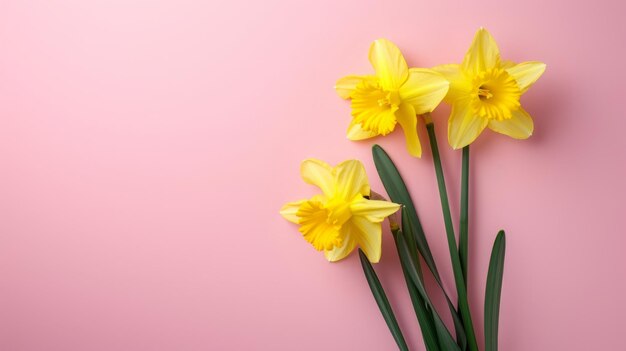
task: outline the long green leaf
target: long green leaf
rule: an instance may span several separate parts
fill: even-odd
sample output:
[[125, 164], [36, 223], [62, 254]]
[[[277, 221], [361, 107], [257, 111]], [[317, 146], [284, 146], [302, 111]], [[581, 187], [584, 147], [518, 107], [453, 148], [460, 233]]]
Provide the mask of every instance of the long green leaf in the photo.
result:
[[458, 295], [459, 308], [470, 351], [478, 351], [478, 348], [475, 334], [467, 295], [467, 291], [455, 236], [450, 209], [442, 166], [433, 123], [431, 122], [426, 124], [428, 133], [440, 196], [441, 205], [448, 243], [448, 246], [454, 274], [455, 283]]
[[485, 305], [485, 351], [498, 351], [498, 333], [499, 313], [504, 263], [506, 241], [505, 238], [505, 232], [501, 230], [496, 237], [492, 251], [490, 260], [486, 286]]
[[[402, 218], [404, 235], [409, 248], [417, 247], [420, 254], [421, 254], [439, 286], [443, 292], [448, 302], [453, 319], [458, 343], [462, 350], [465, 350], [467, 345], [466, 337], [460, 316], [452, 304], [448, 295], [442, 285], [440, 276], [431, 253], [427, 240], [411, 198], [404, 182], [400, 174], [395, 165], [383, 148], [377, 145], [373, 145], [373, 156], [376, 167], [382, 182], [386, 190], [392, 201], [404, 205]], [[417, 254], [414, 250], [410, 250], [413, 261], [419, 264], [419, 260]], [[421, 269], [418, 269], [418, 273], [421, 279]]]
[[449, 351], [461, 351], [461, 350], [441, 319], [428, 296], [422, 280], [421, 280], [417, 270], [417, 265], [413, 260], [410, 250], [401, 231], [398, 231], [398, 249], [401, 261], [406, 264], [408, 274], [413, 283], [424, 300], [426, 304], [427, 308], [429, 308], [432, 314], [436, 332], [438, 336], [439, 344], [442, 350]]
[[359, 255], [364, 273], [373, 295], [387, 325], [400, 350], [405, 351], [409, 350], [399, 326], [384, 290], [371, 264], [361, 249], [359, 249]]
[[[403, 273], [415, 313], [419, 323], [425, 345], [427, 351], [440, 351], [438, 337], [438, 335], [431, 312], [427, 307], [426, 303], [421, 295], [418, 291], [416, 286], [410, 278], [407, 263], [403, 260], [401, 260], [401, 265]], [[399, 238], [402, 233], [400, 230], [392, 230], [393, 237], [398, 251], [398, 255], [401, 256]], [[420, 267], [418, 267], [418, 272], [420, 272]]]
[[[455, 306], [446, 292], [439, 277], [435, 277], [435, 281], [443, 293], [445, 297], [454, 323], [456, 335], [457, 343], [462, 350], [466, 350], [467, 346], [467, 341], [462, 320], [457, 311]], [[402, 227], [404, 232], [411, 232], [411, 225], [410, 217], [406, 214], [407, 208], [402, 208]], [[417, 266], [418, 273], [421, 273], [421, 269], [419, 263], [419, 259], [416, 257], [412, 257]], [[409, 240], [410, 236], [404, 235], [409, 248], [412, 247]], [[420, 274], [419, 278], [423, 281], [423, 277]]]
[[378, 145], [374, 145], [372, 150], [374, 162], [379, 175], [387, 193], [393, 202], [404, 205], [407, 209], [408, 216], [412, 224], [412, 231], [411, 233], [420, 253], [428, 266], [435, 276], [439, 277], [438, 271], [419, 219], [416, 212], [415, 208], [405, 184], [394, 164], [382, 147]]

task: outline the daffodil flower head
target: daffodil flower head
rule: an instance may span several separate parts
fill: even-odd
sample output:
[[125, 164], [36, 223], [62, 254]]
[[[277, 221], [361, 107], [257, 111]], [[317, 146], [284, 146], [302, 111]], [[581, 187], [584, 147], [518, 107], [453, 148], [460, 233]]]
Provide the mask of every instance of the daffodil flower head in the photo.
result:
[[443, 76], [432, 70], [417, 68], [409, 69], [405, 60], [397, 46], [387, 39], [378, 39], [370, 46], [369, 59], [375, 70], [375, 74], [359, 76], [354, 75], [343, 77], [337, 81], [335, 88], [339, 96], [345, 99], [351, 99], [352, 119], [347, 134], [348, 138], [352, 140], [360, 140], [391, 133], [395, 129], [396, 123], [400, 124], [404, 132], [409, 153], [414, 156], [420, 157], [422, 152], [417, 132], [417, 115], [432, 112], [439, 104], [447, 92], [449, 84]]
[[398, 210], [400, 205], [386, 201], [369, 199], [370, 188], [366, 173], [362, 163], [356, 160], [345, 161], [334, 167], [322, 161], [314, 159], [306, 159], [301, 166], [301, 174], [304, 181], [319, 187], [322, 193], [309, 198], [285, 204], [280, 212], [285, 219], [300, 225], [299, 229], [305, 240], [312, 244], [315, 249], [324, 252], [327, 259], [332, 262], [340, 260], [347, 256], [358, 246], [363, 250], [370, 261], [374, 264], [380, 260], [382, 235], [381, 228], [381, 223], [385, 218]]
[[526, 139], [533, 133], [533, 122], [529, 114], [521, 107], [520, 97], [544, 73], [546, 65], [536, 61], [517, 64], [507, 61], [502, 61], [498, 47], [494, 39], [486, 29], [480, 28], [476, 34], [473, 42], [462, 63], [438, 66], [433, 69], [444, 75], [450, 83], [450, 88], [444, 100], [453, 106], [448, 125], [448, 137], [450, 145], [456, 149], [466, 146], [473, 142], [486, 127], [496, 132], [504, 134], [517, 139]]

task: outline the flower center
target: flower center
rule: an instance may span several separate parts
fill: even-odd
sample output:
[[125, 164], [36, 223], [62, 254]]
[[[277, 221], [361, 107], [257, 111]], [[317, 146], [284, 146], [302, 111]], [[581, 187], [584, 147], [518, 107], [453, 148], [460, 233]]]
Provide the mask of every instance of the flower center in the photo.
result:
[[521, 92], [514, 78], [501, 68], [494, 68], [489, 70], [481, 72], [475, 77], [473, 82], [475, 99], [473, 101], [472, 106], [474, 110], [478, 115], [491, 119], [502, 120], [511, 118], [513, 111], [517, 110], [520, 106], [519, 100]]
[[342, 226], [346, 221], [348, 221], [352, 215], [350, 208], [350, 203], [346, 202], [341, 198], [335, 198], [331, 199], [324, 204], [324, 206], [328, 213], [327, 221], [329, 224]]
[[481, 100], [485, 100], [489, 99], [493, 97], [493, 95], [488, 89], [483, 86], [480, 86], [478, 90], [478, 96]]
[[379, 107], [384, 108], [389, 108], [393, 106], [397, 107], [400, 103], [400, 99], [399, 94], [397, 91], [385, 91], [381, 89], [382, 90], [383, 94], [387, 94], [382, 98], [378, 99], [378, 103]]

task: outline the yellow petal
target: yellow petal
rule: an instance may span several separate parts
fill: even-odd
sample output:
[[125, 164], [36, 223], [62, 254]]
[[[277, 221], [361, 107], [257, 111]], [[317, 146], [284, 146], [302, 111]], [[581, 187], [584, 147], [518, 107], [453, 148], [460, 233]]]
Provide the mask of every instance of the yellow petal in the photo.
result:
[[378, 39], [370, 46], [369, 59], [374, 68], [384, 90], [397, 90], [408, 77], [408, 67], [406, 62], [400, 51], [396, 45], [387, 39]]
[[361, 216], [372, 222], [378, 223], [383, 221], [385, 218], [399, 210], [401, 206], [392, 202], [376, 200], [370, 200], [364, 199], [361, 201], [356, 201], [351, 204], [350, 208], [353, 216]]
[[499, 63], [500, 59], [499, 49], [495, 41], [489, 32], [485, 28], [480, 28], [477, 32], [470, 48], [467, 52], [462, 65], [462, 69], [468, 71], [476, 73], [496, 67]]
[[453, 104], [448, 126], [448, 137], [450, 145], [455, 149], [458, 149], [468, 145], [476, 139], [488, 124], [488, 119], [474, 114], [470, 105], [466, 99], [461, 99]]
[[418, 68], [413, 68], [409, 70], [409, 76], [407, 80], [402, 86], [399, 91], [402, 102], [411, 104], [414, 108], [416, 114], [422, 114], [433, 111], [439, 104], [447, 93], [449, 84], [443, 75], [431, 70]]
[[512, 67], [516, 65], [516, 63], [512, 61], [508, 60], [503, 60], [501, 59], [500, 67], [506, 70], [507, 69]]
[[348, 139], [355, 141], [360, 140], [362, 140], [370, 138], [377, 136], [376, 132], [371, 131], [367, 131], [362, 128], [361, 124], [356, 122], [353, 120], [350, 124], [348, 129], [347, 134]]
[[331, 197], [335, 190], [334, 177], [332, 173], [332, 167], [323, 161], [311, 158], [303, 161], [301, 165], [301, 176], [306, 183], [319, 187], [326, 196]]
[[368, 221], [366, 218], [358, 216], [353, 216], [351, 221], [358, 229], [357, 243], [364, 252], [370, 262], [375, 263], [379, 262], [381, 255], [382, 235], [381, 224]]
[[369, 196], [370, 192], [370, 188], [364, 166], [359, 160], [348, 160], [337, 165], [335, 169], [337, 189], [337, 195], [350, 202], [357, 194], [364, 196]]
[[464, 75], [458, 64], [448, 64], [434, 67], [433, 70], [443, 75], [447, 79], [450, 84], [447, 94], [443, 100], [449, 104], [453, 104], [455, 100], [468, 96], [472, 91], [472, 81]]
[[529, 114], [521, 108], [516, 111], [512, 111], [512, 117], [501, 121], [495, 120], [490, 120], [488, 125], [490, 129], [496, 132], [507, 135], [516, 139], [525, 139], [532, 135], [534, 127], [533, 121]]
[[421, 157], [422, 151], [421, 146], [417, 132], [417, 118], [413, 106], [407, 103], [403, 103], [395, 113], [397, 121], [402, 127], [406, 141], [406, 148], [411, 155], [415, 157]]
[[522, 93], [526, 91], [531, 85], [535, 83], [544, 72], [546, 67], [545, 63], [533, 61], [531, 62], [524, 62], [516, 65], [505, 70], [516, 80], [516, 81]]
[[346, 99], [350, 98], [352, 93], [356, 88], [356, 86], [365, 78], [362, 76], [350, 75], [352, 76], [347, 76], [339, 79], [336, 83], [335, 87], [334, 87], [337, 93], [341, 98]]
[[335, 262], [345, 258], [355, 249], [357, 245], [356, 236], [357, 235], [356, 228], [352, 223], [348, 222], [342, 227], [342, 234], [343, 238], [342, 245], [334, 248], [330, 250], [326, 250], [324, 253], [327, 260], [331, 262]]
[[298, 224], [299, 222], [299, 217], [296, 215], [298, 210], [299, 209], [301, 204], [307, 201], [308, 200], [304, 199], [299, 201], [291, 202], [286, 204], [281, 208], [280, 213], [285, 219], [291, 222]]

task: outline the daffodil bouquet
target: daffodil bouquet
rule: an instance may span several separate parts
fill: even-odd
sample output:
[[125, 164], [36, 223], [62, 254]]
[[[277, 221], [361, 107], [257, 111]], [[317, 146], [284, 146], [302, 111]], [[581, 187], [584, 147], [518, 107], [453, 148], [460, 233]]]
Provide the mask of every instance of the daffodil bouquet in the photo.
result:
[[[351, 101], [352, 119], [347, 132], [348, 139], [359, 140], [390, 134], [399, 123], [404, 132], [407, 150], [413, 156], [420, 158], [423, 150], [417, 133], [418, 124], [424, 123], [428, 133], [440, 197], [441, 206], [458, 299], [453, 301], [445, 290], [412, 200], [399, 172], [386, 152], [378, 145], [373, 145], [373, 160], [390, 201], [371, 190], [363, 164], [356, 160], [348, 160], [334, 167], [322, 161], [313, 159], [305, 160], [300, 167], [304, 182], [317, 186], [322, 191], [319, 195], [286, 204], [280, 212], [288, 220], [297, 224], [303, 237], [332, 262], [342, 260], [358, 247], [364, 274], [382, 314], [400, 350], [409, 350], [384, 291], [372, 266], [380, 260], [382, 237], [381, 223], [387, 218], [396, 245], [407, 287], [427, 351], [478, 351], [478, 345], [467, 295], [469, 172], [470, 144], [487, 128], [516, 139], [526, 139], [533, 133], [533, 120], [520, 104], [520, 97], [544, 72], [545, 64], [538, 62], [513, 63], [501, 59], [497, 43], [485, 29], [480, 28], [462, 63], [437, 66], [431, 69], [409, 68], [399, 49], [390, 41], [383, 39], [376, 40], [371, 47], [368, 57], [376, 73], [367, 75], [352, 75], [339, 79], [336, 85], [338, 96]], [[448, 124], [448, 140], [451, 147], [462, 150], [460, 221], [458, 228], [458, 243], [452, 219], [434, 125], [430, 114], [442, 101], [452, 106]], [[505, 251], [505, 231], [500, 231], [496, 236], [491, 255], [486, 285], [484, 333], [486, 351], [497, 351], [499, 310]], [[434, 277], [437, 286], [444, 294], [454, 325], [454, 334], [442, 321], [441, 312], [436, 310], [425, 288], [420, 256]]]

